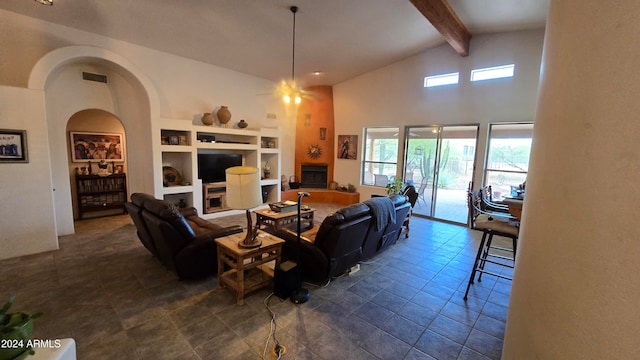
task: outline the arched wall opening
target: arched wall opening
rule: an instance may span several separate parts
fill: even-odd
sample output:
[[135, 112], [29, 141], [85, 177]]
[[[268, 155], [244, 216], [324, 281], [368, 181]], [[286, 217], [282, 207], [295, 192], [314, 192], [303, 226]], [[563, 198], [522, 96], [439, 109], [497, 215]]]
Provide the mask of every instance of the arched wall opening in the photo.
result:
[[[151, 139], [151, 119], [156, 118], [159, 111], [156, 91], [146, 76], [137, 68], [120, 56], [103, 49], [87, 46], [73, 46], [55, 50], [43, 57], [36, 65], [32, 71], [29, 82], [29, 88], [44, 90], [46, 117], [52, 174], [52, 184], [56, 222], [56, 231], [58, 236], [74, 233], [74, 212], [70, 173], [69, 132], [67, 125], [74, 115], [88, 109], [110, 114], [119, 119], [124, 130], [123, 135], [127, 139], [126, 148], [128, 193], [143, 192], [153, 193], [153, 161]], [[106, 75], [107, 83], [83, 80], [82, 72]]]
[[[110, 209], [102, 211], [92, 211], [84, 213], [80, 216], [77, 184], [75, 180], [77, 176], [81, 176], [86, 173], [93, 174], [99, 174], [98, 162], [104, 158], [107, 168], [105, 173], [113, 173], [117, 166], [121, 166], [121, 173], [128, 174], [126, 153], [127, 147], [126, 136], [123, 125], [119, 118], [107, 111], [96, 109], [86, 109], [73, 114], [67, 123], [66, 133], [69, 134], [68, 149], [68, 166], [72, 198], [73, 214], [75, 220], [123, 213], [123, 209]], [[105, 193], [104, 198], [105, 203], [119, 202], [119, 199], [112, 199], [119, 193]], [[82, 154], [78, 154], [77, 147], [83, 148]], [[107, 147], [115, 149], [112, 154]], [[114, 144], [113, 139], [117, 139], [118, 145]], [[94, 201], [103, 201], [98, 198]]]

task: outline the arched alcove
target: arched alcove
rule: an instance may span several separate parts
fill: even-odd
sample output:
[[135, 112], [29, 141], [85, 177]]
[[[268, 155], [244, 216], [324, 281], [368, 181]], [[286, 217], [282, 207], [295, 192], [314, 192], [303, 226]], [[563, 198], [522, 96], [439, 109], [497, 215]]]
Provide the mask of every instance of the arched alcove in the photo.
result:
[[[121, 165], [124, 173], [128, 173], [126, 150], [127, 152], [127, 144], [124, 126], [118, 117], [111, 113], [103, 110], [95, 109], [86, 109], [77, 112], [70, 117], [67, 123], [66, 132], [78, 138], [88, 139], [94, 135], [101, 135], [105, 134], [111, 137], [115, 136], [122, 139], [121, 144], [121, 151], [113, 162], [106, 149], [104, 149], [105, 156], [100, 156], [98, 145], [91, 141], [87, 147], [87, 160], [77, 160], [78, 156], [73, 156], [75, 150], [71, 137], [67, 143], [68, 165], [68, 169], [71, 181], [70, 183], [71, 189], [74, 219], [79, 219], [78, 210], [78, 201], [76, 183], [73, 179], [78, 173], [78, 169], [91, 167], [91, 173], [95, 174], [98, 170], [97, 161], [101, 158], [109, 159], [107, 164], [109, 172], [113, 172], [113, 168], [115, 164]], [[84, 218], [122, 213], [117, 208], [103, 211], [97, 211], [86, 214]]]
[[[148, 165], [153, 163], [151, 140], [151, 119], [158, 117], [159, 108], [156, 92], [150, 81], [138, 68], [121, 56], [104, 49], [88, 46], [71, 46], [52, 51], [41, 59], [32, 70], [29, 81], [29, 88], [44, 90], [52, 182], [57, 234], [62, 235], [74, 233], [73, 212], [68, 146], [69, 142], [68, 121], [76, 114], [83, 110], [92, 109], [99, 110], [113, 115], [122, 123], [125, 138], [130, 139], [127, 144], [128, 182], [129, 193], [138, 191], [153, 193], [153, 175]], [[107, 77], [107, 83], [100, 83], [83, 79], [82, 72], [96, 73]]]

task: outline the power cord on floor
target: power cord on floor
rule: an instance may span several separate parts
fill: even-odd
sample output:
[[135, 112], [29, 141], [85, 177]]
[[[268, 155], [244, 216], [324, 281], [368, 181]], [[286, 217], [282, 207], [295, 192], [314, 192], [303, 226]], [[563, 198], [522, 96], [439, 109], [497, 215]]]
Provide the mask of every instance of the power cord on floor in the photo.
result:
[[272, 354], [276, 356], [278, 360], [280, 360], [286, 351], [285, 346], [280, 344], [276, 337], [277, 324], [276, 321], [276, 315], [274, 311], [269, 307], [269, 302], [270, 298], [274, 295], [273, 291], [271, 294], [267, 296], [263, 302], [265, 306], [269, 312], [271, 316], [270, 325], [270, 330], [269, 335], [265, 343], [263, 354], [262, 358], [265, 359], [267, 351], [272, 336], [275, 343]]

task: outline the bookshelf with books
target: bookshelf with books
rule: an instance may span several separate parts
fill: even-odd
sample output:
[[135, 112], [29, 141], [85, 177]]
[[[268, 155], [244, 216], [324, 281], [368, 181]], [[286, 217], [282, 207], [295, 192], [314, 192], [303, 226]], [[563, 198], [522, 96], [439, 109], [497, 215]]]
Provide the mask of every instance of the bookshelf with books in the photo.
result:
[[93, 212], [103, 212], [104, 210], [121, 209], [122, 213], [126, 213], [124, 205], [127, 200], [126, 179], [126, 174], [113, 174], [108, 176], [92, 175], [76, 175], [76, 186], [78, 214], [78, 219], [84, 219], [86, 213]]

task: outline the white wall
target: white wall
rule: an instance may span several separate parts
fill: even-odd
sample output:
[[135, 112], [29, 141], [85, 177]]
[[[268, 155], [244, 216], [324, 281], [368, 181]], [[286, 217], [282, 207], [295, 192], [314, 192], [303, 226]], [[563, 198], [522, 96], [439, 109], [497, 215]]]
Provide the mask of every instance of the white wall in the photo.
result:
[[48, 154], [49, 149], [45, 119], [44, 92], [5, 86], [0, 86], [0, 129], [26, 130], [29, 163], [0, 163], [0, 259], [9, 258], [57, 249], [58, 245], [56, 233], [51, 182], [51, 171]]
[[506, 360], [515, 359], [637, 359], [640, 310], [637, 303], [640, 296], [640, 233], [638, 225], [640, 158], [638, 148], [640, 101], [640, 73], [637, 65], [640, 54], [640, 3], [635, 0], [623, 0], [612, 3], [595, 0], [551, 1], [548, 18], [540, 86], [527, 188], [507, 320], [502, 358]]
[[[362, 160], [362, 128], [369, 126], [449, 124], [481, 124], [477, 172], [481, 173], [488, 123], [511, 121], [533, 121], [541, 58], [544, 30], [525, 31], [474, 36], [471, 42], [471, 51], [469, 57], [460, 57], [446, 44], [340, 84], [334, 86], [334, 100], [336, 135], [359, 134], [358, 162]], [[473, 83], [469, 81], [471, 69], [503, 65], [512, 63], [516, 65], [515, 76], [511, 79], [504, 79]], [[356, 162], [352, 160], [336, 159], [333, 178], [340, 183], [360, 184], [359, 173], [352, 170]], [[423, 84], [424, 76], [456, 72], [460, 72], [460, 85], [424, 89]], [[384, 193], [383, 189], [360, 185], [361, 199], [369, 198], [371, 193]], [[482, 178], [478, 175], [475, 179], [477, 184]]]

